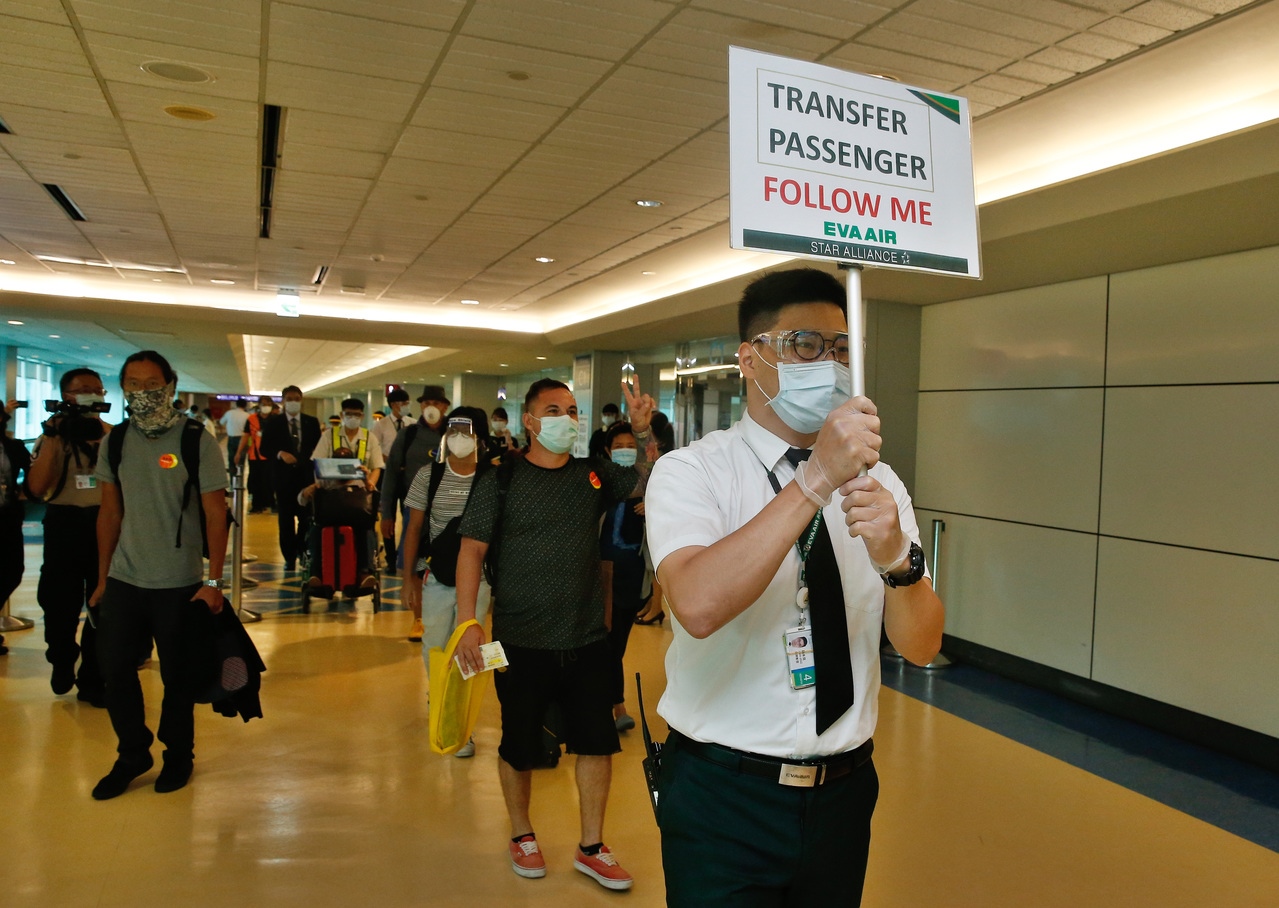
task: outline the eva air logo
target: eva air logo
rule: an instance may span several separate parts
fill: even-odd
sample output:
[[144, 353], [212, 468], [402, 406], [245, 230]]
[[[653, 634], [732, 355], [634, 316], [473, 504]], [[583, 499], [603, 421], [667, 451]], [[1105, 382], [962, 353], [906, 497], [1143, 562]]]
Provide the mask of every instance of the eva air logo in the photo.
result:
[[910, 93], [924, 102], [927, 106], [941, 114], [956, 124], [960, 124], [960, 99], [952, 97], [922, 92], [911, 88]]

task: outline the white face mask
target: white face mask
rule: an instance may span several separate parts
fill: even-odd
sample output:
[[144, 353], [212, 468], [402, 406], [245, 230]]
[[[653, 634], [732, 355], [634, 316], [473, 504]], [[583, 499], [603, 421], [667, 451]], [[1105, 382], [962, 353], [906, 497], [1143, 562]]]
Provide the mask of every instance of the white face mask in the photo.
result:
[[567, 415], [542, 417], [533, 419], [541, 424], [541, 431], [536, 433], [536, 437], [540, 444], [550, 452], [554, 454], [562, 454], [571, 450], [577, 438], [578, 432], [578, 421], [572, 417]]
[[359, 416], [344, 416], [342, 421], [345, 428], [349, 430], [353, 430], [361, 428], [363, 421], [363, 417]]
[[269, 416], [273, 413], [274, 407], [270, 405], [262, 405], [260, 408], [260, 414], [265, 417], [265, 416]]
[[851, 398], [851, 374], [848, 367], [828, 359], [815, 362], [790, 363], [780, 362], [775, 368], [778, 373], [779, 387], [777, 396], [769, 400], [768, 404], [788, 427], [799, 433], [810, 434], [818, 432], [831, 411]]
[[283, 404], [284, 411], [289, 416], [297, 416], [301, 411], [301, 401], [285, 401]]
[[459, 458], [464, 458], [468, 457], [476, 450], [477, 442], [474, 436], [458, 434], [451, 434], [446, 438], [446, 443], [449, 453], [453, 456]]
[[602, 425], [606, 428], [610, 427], [616, 422], [616, 417], [609, 415], [603, 415], [602, 418]]
[[99, 394], [76, 394], [74, 397], [76, 405], [83, 407], [89, 407], [97, 403], [102, 403], [104, 400], [104, 396]]
[[491, 424], [493, 432], [498, 433], [504, 431], [507, 427], [507, 421], [503, 420], [493, 420]]
[[429, 425], [433, 425], [438, 423], [442, 416], [440, 410], [434, 406], [426, 406], [422, 412], [422, 419]]

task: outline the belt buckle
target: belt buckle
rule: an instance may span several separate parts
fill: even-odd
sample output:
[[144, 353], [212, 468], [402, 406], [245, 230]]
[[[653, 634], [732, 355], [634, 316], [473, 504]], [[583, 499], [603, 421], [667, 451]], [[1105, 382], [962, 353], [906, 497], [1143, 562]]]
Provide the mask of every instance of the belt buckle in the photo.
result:
[[782, 764], [779, 771], [778, 784], [793, 787], [800, 787], [811, 788], [823, 783], [826, 773], [826, 764], [806, 765]]

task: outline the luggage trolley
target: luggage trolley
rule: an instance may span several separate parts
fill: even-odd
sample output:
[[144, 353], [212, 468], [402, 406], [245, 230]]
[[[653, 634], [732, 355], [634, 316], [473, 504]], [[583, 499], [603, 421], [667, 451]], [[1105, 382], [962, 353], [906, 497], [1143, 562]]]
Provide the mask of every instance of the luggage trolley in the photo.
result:
[[[381, 603], [381, 547], [376, 528], [374, 496], [362, 484], [366, 469], [358, 459], [334, 458], [317, 458], [315, 462], [316, 478], [322, 482], [343, 482], [347, 484], [332, 488], [316, 487], [312, 499], [313, 525], [320, 535], [320, 576], [323, 584], [333, 590], [330, 599], [340, 597], [352, 601], [371, 594], [374, 613], [379, 612]], [[366, 567], [376, 581], [370, 589], [359, 587], [357, 545], [364, 545], [367, 556]], [[312, 596], [308, 586], [304, 584], [302, 592], [302, 612], [309, 613]]]

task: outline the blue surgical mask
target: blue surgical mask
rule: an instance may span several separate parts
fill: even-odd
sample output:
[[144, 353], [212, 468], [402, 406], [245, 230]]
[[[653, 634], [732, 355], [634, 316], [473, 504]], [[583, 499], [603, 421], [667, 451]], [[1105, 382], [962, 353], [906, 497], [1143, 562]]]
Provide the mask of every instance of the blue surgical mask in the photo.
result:
[[610, 451], [610, 457], [613, 463], [623, 466], [634, 466], [637, 461], [637, 449], [629, 448], [620, 448]]
[[536, 437], [540, 444], [550, 452], [554, 454], [562, 454], [571, 450], [578, 436], [578, 421], [572, 417], [567, 415], [560, 416], [549, 416], [541, 418], [534, 417], [541, 425], [541, 431], [536, 433]]
[[777, 396], [769, 400], [768, 404], [788, 427], [801, 434], [812, 434], [820, 430], [830, 412], [851, 398], [851, 374], [848, 367], [830, 359], [814, 362], [789, 363], [781, 362], [776, 367], [779, 379], [779, 390]]

